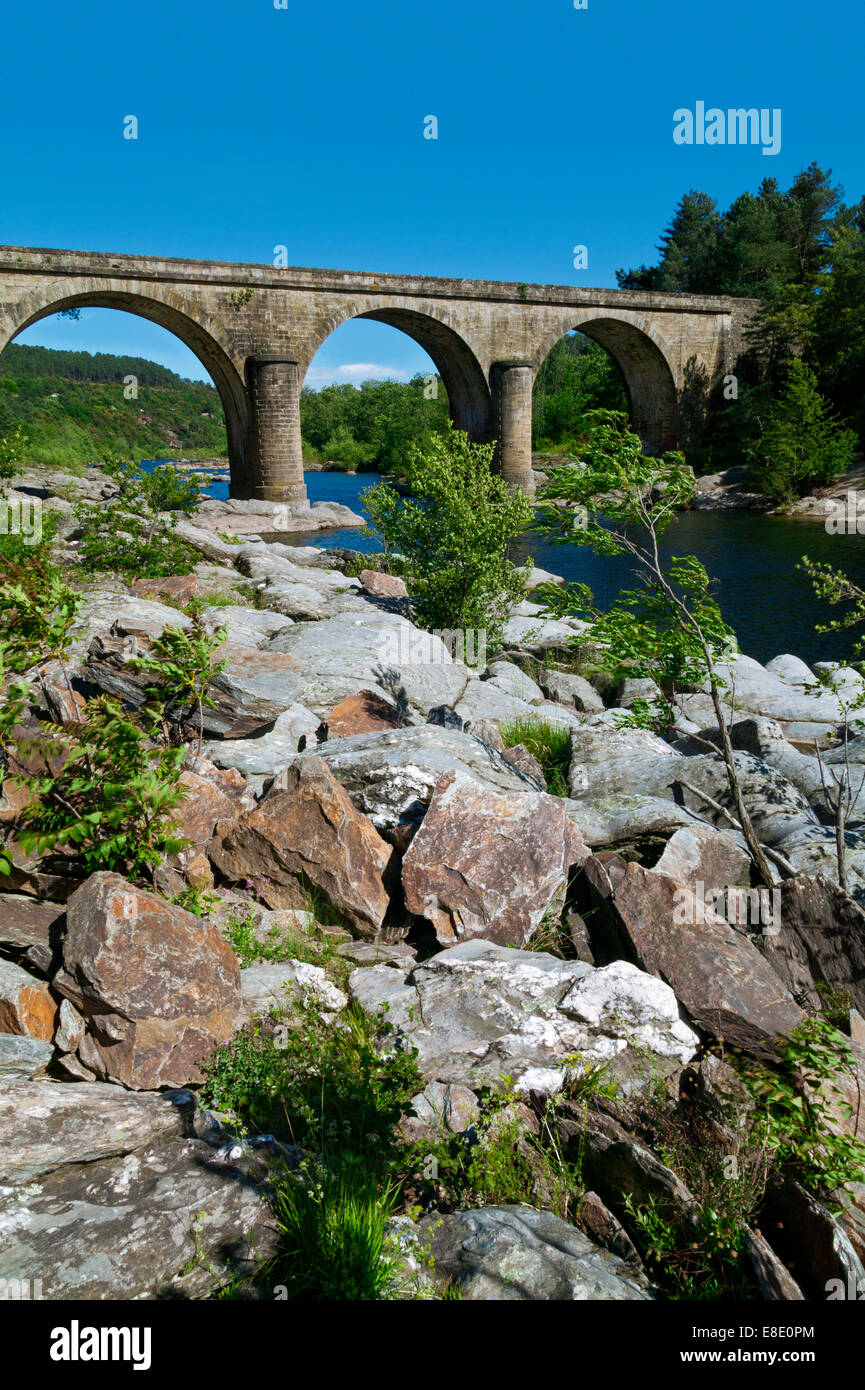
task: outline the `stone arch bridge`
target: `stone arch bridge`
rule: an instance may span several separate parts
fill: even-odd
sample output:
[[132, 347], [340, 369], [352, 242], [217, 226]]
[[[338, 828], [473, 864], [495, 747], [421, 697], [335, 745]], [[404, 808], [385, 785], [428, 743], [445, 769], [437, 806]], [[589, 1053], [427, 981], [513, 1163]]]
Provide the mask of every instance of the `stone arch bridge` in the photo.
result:
[[296, 268], [3, 246], [0, 250], [0, 350], [23, 328], [54, 312], [81, 306], [112, 307], [141, 315], [172, 331], [195, 353], [216, 383], [226, 415], [232, 496], [305, 503], [299, 415], [299, 392], [312, 358], [328, 336], [344, 321], [358, 316], [387, 323], [413, 337], [433, 360], [446, 388], [454, 423], [475, 440], [498, 440], [498, 466], [509, 481], [531, 491], [531, 413], [533, 378], [550, 349], [569, 330], [578, 329], [609, 350], [623, 372], [634, 428], [653, 452], [685, 440], [689, 423], [688, 392], [696, 381], [704, 394], [732, 369], [745, 344], [745, 327], [759, 307], [755, 300]]

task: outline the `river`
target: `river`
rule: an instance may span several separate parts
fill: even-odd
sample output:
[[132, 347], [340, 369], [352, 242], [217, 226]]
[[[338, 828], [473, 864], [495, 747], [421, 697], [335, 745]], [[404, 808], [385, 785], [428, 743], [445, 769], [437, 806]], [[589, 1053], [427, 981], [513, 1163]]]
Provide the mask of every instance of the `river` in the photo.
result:
[[[844, 660], [850, 653], [850, 634], [816, 634], [815, 625], [826, 620], [830, 611], [815, 598], [807, 578], [795, 567], [803, 555], [833, 564], [865, 588], [865, 537], [827, 534], [822, 523], [763, 516], [749, 512], [699, 511], [680, 514], [665, 536], [664, 554], [697, 555], [717, 584], [716, 594], [726, 621], [735, 629], [742, 651], [762, 662], [784, 652], [792, 652], [810, 663], [817, 660]], [[627, 559], [598, 557], [584, 547], [551, 545], [531, 534], [513, 547], [514, 558], [521, 561], [530, 554], [538, 566], [590, 585], [601, 607], [609, 603], [621, 587], [633, 587]], [[376, 473], [309, 472], [305, 476], [310, 501], [338, 501], [362, 513], [361, 492], [381, 479]], [[354, 529], [285, 537], [292, 543], [374, 549], [373, 544]], [[210, 491], [216, 497], [227, 497], [227, 483], [214, 483]]]

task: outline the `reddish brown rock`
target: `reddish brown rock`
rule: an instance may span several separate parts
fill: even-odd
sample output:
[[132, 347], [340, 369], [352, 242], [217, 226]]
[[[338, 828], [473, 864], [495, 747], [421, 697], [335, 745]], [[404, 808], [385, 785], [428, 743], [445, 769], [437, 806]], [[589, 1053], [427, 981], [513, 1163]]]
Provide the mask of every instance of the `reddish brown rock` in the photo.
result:
[[241, 1003], [240, 974], [236, 956], [215, 928], [157, 896], [138, 889], [115, 873], [96, 873], [70, 897], [67, 907], [67, 933], [63, 946], [64, 969], [55, 977], [54, 986], [85, 1016], [88, 1030], [77, 1051], [81, 1061], [93, 1072], [138, 1091], [195, 1083], [202, 1079], [201, 1064], [216, 1046], [231, 1038]]
[[799, 875], [783, 882], [777, 891], [779, 900], [777, 930], [760, 938], [759, 945], [763, 954], [791, 991], [813, 1012], [819, 1012], [826, 1002], [817, 985], [836, 991], [838, 998], [846, 998], [861, 1013], [865, 1013], [865, 913], [858, 903], [836, 884], [821, 876]]
[[536, 758], [524, 744], [517, 744], [503, 750], [503, 758], [519, 771], [530, 777], [545, 789], [547, 785], [544, 771]]
[[37, 979], [12, 962], [0, 958], [0, 1032], [28, 1036], [48, 1041], [53, 1039], [59, 1007], [50, 994], [46, 983]]
[[388, 598], [400, 598], [407, 597], [408, 593], [405, 583], [400, 577], [369, 569], [363, 569], [359, 575], [360, 582], [365, 591], [372, 596]]
[[325, 721], [328, 739], [334, 739], [400, 727], [402, 721], [398, 708], [375, 691], [361, 690], [346, 697], [332, 710]]
[[307, 897], [307, 884], [315, 885], [363, 934], [373, 934], [382, 924], [389, 902], [383, 879], [392, 852], [370, 822], [354, 806], [323, 760], [315, 756], [296, 760], [276, 778], [270, 791], [256, 809], [241, 818], [212, 853], [212, 862], [226, 878], [236, 883], [251, 878], [268, 907], [276, 908], [304, 907]]
[[198, 575], [192, 574], [168, 576], [157, 578], [141, 578], [132, 580], [129, 586], [132, 593], [138, 597], [153, 598], [182, 607], [190, 602], [197, 595], [200, 585]]
[[569, 819], [562, 800], [541, 792], [494, 792], [455, 772], [445, 772], [437, 781], [428, 811], [404, 858], [402, 876], [408, 910], [429, 920], [442, 944], [478, 936], [504, 944], [524, 946], [553, 902], [562, 895], [571, 868], [584, 860], [588, 854], [578, 830]]
[[764, 1057], [776, 1037], [790, 1033], [805, 1017], [784, 985], [749, 938], [698, 900], [689, 890], [666, 875], [614, 857], [604, 864], [594, 857], [586, 862], [584, 874], [598, 912], [592, 919], [593, 944], [611, 959], [627, 955], [645, 970], [668, 982], [696, 1027], [709, 1036], [722, 1039], [728, 1044]]

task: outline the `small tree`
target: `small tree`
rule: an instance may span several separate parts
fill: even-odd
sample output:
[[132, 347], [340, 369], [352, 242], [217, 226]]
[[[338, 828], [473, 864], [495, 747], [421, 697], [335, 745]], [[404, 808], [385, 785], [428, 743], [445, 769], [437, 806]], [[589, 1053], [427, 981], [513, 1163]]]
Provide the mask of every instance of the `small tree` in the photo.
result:
[[528, 527], [534, 514], [531, 502], [520, 492], [511, 490], [503, 478], [492, 471], [496, 445], [471, 443], [465, 433], [450, 428], [446, 434], [431, 436], [424, 446], [411, 446], [406, 467], [411, 497], [405, 497], [383, 482], [362, 494], [372, 522], [366, 533], [381, 541], [386, 553], [398, 552], [404, 561], [407, 581], [416, 598], [418, 620], [429, 629], [486, 629], [488, 644], [494, 646], [511, 607], [524, 595], [531, 561], [520, 569], [507, 556], [508, 544]]
[[552, 503], [541, 513], [539, 526], [555, 542], [587, 546], [602, 556], [628, 555], [635, 563], [643, 587], [638, 591], [624, 591], [606, 614], [599, 613], [585, 584], [543, 591], [552, 611], [574, 613], [592, 622], [584, 640], [598, 645], [600, 667], [616, 675], [652, 677], [662, 692], [659, 707], [645, 701], [628, 720], [642, 725], [652, 718], [667, 723], [672, 714], [671, 700], [677, 689], [707, 682], [716, 716], [729, 788], [740, 825], [760, 879], [767, 887], [774, 883], [763, 846], [759, 843], [742, 793], [723, 702], [727, 683], [715, 665], [735, 649], [735, 639], [709, 591], [710, 581], [704, 568], [695, 557], [673, 558], [668, 569], [660, 557], [659, 540], [678, 510], [688, 502], [696, 480], [679, 452], [668, 452], [661, 459], [644, 456], [640, 439], [629, 429], [625, 414], [602, 410], [590, 413], [591, 438], [583, 466], [553, 469], [541, 495]]
[[783, 503], [791, 503], [815, 486], [831, 482], [838, 474], [851, 466], [856, 442], [855, 434], [836, 420], [817, 388], [816, 376], [797, 356], [788, 365], [786, 383], [780, 395], [757, 420], [760, 435], [746, 450], [752, 465], [754, 485], [762, 492]]
[[[843, 762], [827, 766], [817, 743], [815, 747], [824, 795], [835, 822], [836, 851], [839, 885], [849, 892], [846, 826], [856, 809], [865, 788], [865, 770], [859, 765], [851, 766], [849, 742], [852, 727], [861, 728], [862, 720], [852, 718], [865, 704], [865, 677], [856, 691], [836, 679], [833, 671], [819, 673], [814, 689], [828, 688], [838, 699], [841, 716], [840, 746], [843, 753]], [[815, 625], [817, 633], [834, 633], [848, 630], [865, 622], [865, 591], [832, 566], [803, 557], [798, 567], [808, 576], [817, 596], [832, 605], [847, 604], [845, 612], [827, 623]], [[861, 636], [853, 641], [847, 665], [861, 674], [865, 668], [865, 637]]]

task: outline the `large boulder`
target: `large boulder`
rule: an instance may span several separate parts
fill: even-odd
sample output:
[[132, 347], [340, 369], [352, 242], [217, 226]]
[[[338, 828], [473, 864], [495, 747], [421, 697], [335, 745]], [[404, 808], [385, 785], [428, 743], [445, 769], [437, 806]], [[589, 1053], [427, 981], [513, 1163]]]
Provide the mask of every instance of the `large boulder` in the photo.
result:
[[760, 938], [760, 948], [775, 971], [797, 998], [807, 1002], [810, 1008], [818, 1012], [825, 1002], [816, 986], [824, 986], [846, 998], [860, 1013], [865, 1014], [865, 912], [860, 905], [835, 884], [822, 877], [800, 875], [782, 883], [779, 889], [778, 931]]
[[29, 1082], [42, 1074], [54, 1055], [54, 1048], [50, 1042], [28, 1036], [0, 1033], [0, 1090], [4, 1090], [11, 1083]]
[[131, 1094], [106, 1084], [60, 1084], [41, 1081], [0, 1087], [0, 1164], [4, 1184], [0, 1191], [0, 1280], [40, 1280], [44, 1298], [99, 1300], [200, 1296], [223, 1284], [235, 1269], [254, 1268], [253, 1245], [261, 1261], [273, 1252], [272, 1228], [265, 1202], [246, 1171], [222, 1161], [212, 1145], [184, 1136], [186, 1121], [181, 1109], [159, 1094]]
[[697, 1028], [707, 1035], [764, 1056], [773, 1040], [797, 1027], [805, 1017], [782, 982], [752, 942], [688, 889], [666, 875], [620, 860], [606, 867], [597, 859], [588, 860], [584, 872], [597, 913], [592, 919], [592, 946], [596, 959], [613, 959], [626, 955], [643, 969], [667, 982]]
[[7, 1182], [29, 1182], [59, 1168], [89, 1163], [108, 1157], [121, 1157], [167, 1136], [182, 1137], [183, 1125], [180, 1112], [163, 1097], [155, 1094], [136, 1094], [100, 1083], [84, 1082], [74, 1085], [52, 1082], [20, 1083], [8, 1089], [0, 1086], [0, 1171]]
[[371, 690], [425, 715], [436, 705], [454, 705], [465, 689], [471, 672], [463, 662], [455, 660], [441, 638], [418, 629], [409, 620], [371, 605], [364, 614], [347, 613], [316, 622], [298, 624], [273, 637], [269, 650], [292, 654], [303, 666], [296, 697], [324, 720], [340, 700], [361, 690]]
[[320, 757], [298, 758], [276, 778], [271, 789], [259, 805], [231, 827], [219, 846], [212, 851], [212, 862], [231, 882], [256, 881], [260, 895], [270, 908], [305, 906], [310, 884], [320, 889], [362, 934], [371, 935], [381, 927], [389, 903], [383, 878], [392, 852], [366, 817], [355, 809], [350, 799]]
[[640, 1269], [595, 1244], [584, 1233], [552, 1213], [519, 1206], [503, 1206], [425, 1218], [421, 1223], [422, 1238], [428, 1237], [436, 1278], [456, 1283], [465, 1301], [643, 1301], [655, 1298], [654, 1290]]
[[582, 961], [564, 961], [542, 952], [523, 951], [476, 938], [443, 951], [414, 966], [375, 965], [354, 970], [348, 983], [351, 996], [372, 1016], [387, 1006], [387, 1018], [400, 1038], [417, 1049], [419, 1069], [427, 1079], [472, 1086], [501, 1086], [503, 1076], [511, 1077], [517, 1089], [550, 1093], [562, 1088], [569, 1074], [578, 1075], [591, 1063], [605, 1063], [627, 1093], [653, 1084], [644, 1054], [651, 1054], [652, 1067], [663, 1073], [677, 1069], [695, 1053], [699, 1038], [683, 1021], [670, 987], [623, 961], [598, 970]]
[[64, 968], [55, 976], [54, 985], [86, 1017], [88, 1030], [78, 1048], [79, 1059], [91, 1072], [136, 1090], [151, 1090], [163, 1086], [181, 1086], [202, 1080], [201, 1065], [217, 1044], [230, 1040], [240, 1009], [240, 971], [234, 954], [215, 927], [157, 896], [137, 888], [116, 874], [100, 872], [91, 876], [69, 899], [63, 952]]
[[489, 790], [532, 793], [543, 789], [531, 778], [522, 773], [488, 743], [461, 730], [428, 724], [328, 741], [322, 748], [299, 755], [303, 758], [320, 755], [354, 802], [381, 830], [405, 820], [419, 822], [430, 802], [436, 783], [444, 772], [455, 771], [470, 777]]
[[552, 904], [563, 899], [570, 869], [584, 861], [588, 853], [561, 800], [540, 791], [492, 792], [473, 780], [451, 771], [442, 775], [436, 785], [428, 811], [403, 860], [402, 878], [408, 910], [429, 920], [441, 943], [477, 936], [522, 948]]

